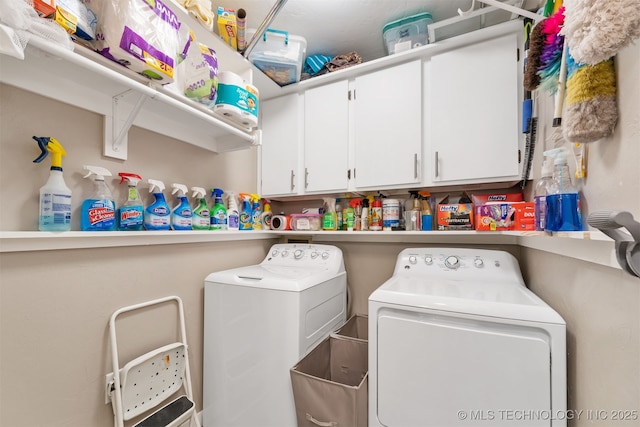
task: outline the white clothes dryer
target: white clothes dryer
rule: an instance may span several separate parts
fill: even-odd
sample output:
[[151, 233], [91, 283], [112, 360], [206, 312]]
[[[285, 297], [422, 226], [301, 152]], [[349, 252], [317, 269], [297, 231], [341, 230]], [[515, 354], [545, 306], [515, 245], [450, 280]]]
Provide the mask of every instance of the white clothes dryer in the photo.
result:
[[566, 325], [562, 317], [525, 286], [517, 261], [512, 255], [502, 251], [461, 248], [434, 248], [406, 248], [398, 256], [393, 276], [369, 296], [369, 426], [403, 427], [506, 426], [566, 426]]
[[341, 250], [334, 246], [310, 244], [275, 244], [260, 264], [212, 273], [205, 280], [203, 375], [203, 425], [210, 427], [254, 427], [258, 426], [293, 427], [297, 425], [294, 401], [289, 370], [321, 341], [345, 322], [347, 313], [347, 291], [346, 274]]

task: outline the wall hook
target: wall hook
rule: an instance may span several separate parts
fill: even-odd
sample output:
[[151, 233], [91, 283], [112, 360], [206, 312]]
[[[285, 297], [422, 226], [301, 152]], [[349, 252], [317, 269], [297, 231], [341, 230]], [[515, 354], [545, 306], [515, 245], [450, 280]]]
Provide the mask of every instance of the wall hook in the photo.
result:
[[473, 12], [475, 8], [475, 0], [472, 0], [472, 3], [470, 7], [467, 11], [464, 11], [459, 8], [458, 9], [458, 14], [463, 17]]
[[[615, 241], [615, 247], [617, 260], [623, 270], [630, 274], [640, 278], [640, 222], [635, 221], [631, 213], [624, 211], [620, 212], [616, 211], [599, 211], [591, 213], [588, 217], [588, 224], [593, 227], [597, 228]], [[621, 227], [627, 228], [629, 234], [617, 229]]]

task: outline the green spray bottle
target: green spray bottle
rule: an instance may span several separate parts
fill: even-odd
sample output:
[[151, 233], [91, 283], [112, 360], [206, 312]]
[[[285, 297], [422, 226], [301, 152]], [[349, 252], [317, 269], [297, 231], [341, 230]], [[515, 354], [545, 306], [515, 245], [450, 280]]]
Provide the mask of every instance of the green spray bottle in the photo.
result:
[[210, 211], [205, 198], [206, 193], [204, 188], [200, 187], [192, 187], [191, 189], [193, 192], [192, 197], [196, 200], [197, 206], [193, 208], [192, 225], [193, 230], [210, 230]]
[[211, 196], [214, 200], [213, 208], [210, 213], [210, 230], [227, 230], [227, 211], [222, 197], [224, 193], [223, 189], [218, 188], [214, 188], [210, 190], [211, 192]]
[[37, 141], [42, 153], [32, 162], [39, 163], [47, 157], [48, 153], [52, 153], [52, 159], [49, 178], [44, 186], [40, 188], [39, 195], [39, 231], [69, 231], [71, 227], [71, 200], [72, 192], [67, 186], [63, 178], [62, 157], [67, 154], [63, 147], [58, 141], [51, 137], [39, 137], [33, 136], [33, 139]]

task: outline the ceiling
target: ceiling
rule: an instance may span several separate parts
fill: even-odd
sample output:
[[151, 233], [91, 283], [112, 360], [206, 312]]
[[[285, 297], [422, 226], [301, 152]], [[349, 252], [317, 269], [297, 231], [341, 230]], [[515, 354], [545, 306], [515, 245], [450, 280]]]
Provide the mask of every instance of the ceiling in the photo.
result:
[[[287, 0], [269, 27], [287, 31], [291, 34], [304, 37], [307, 42], [307, 55], [322, 54], [332, 56], [356, 51], [366, 61], [376, 59], [386, 55], [382, 34], [382, 29], [386, 23], [422, 12], [429, 12], [435, 22], [456, 16], [458, 8], [468, 10], [472, 4], [472, 0]], [[220, 6], [237, 10], [242, 7], [247, 13], [247, 28], [258, 28], [275, 4], [277, 0], [213, 0], [214, 7]], [[525, 0], [521, 6], [533, 11], [539, 7], [545, 0]], [[498, 12], [490, 19], [500, 22], [511, 18], [511, 14], [504, 12]], [[476, 10], [484, 5], [479, 1], [475, 1]], [[470, 26], [481, 24], [477, 23], [469, 22]]]

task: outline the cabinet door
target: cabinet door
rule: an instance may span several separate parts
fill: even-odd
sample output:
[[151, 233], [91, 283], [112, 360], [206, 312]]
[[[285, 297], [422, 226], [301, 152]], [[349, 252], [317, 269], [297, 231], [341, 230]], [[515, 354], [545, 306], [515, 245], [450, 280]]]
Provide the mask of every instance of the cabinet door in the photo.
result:
[[517, 35], [513, 34], [433, 56], [431, 60], [431, 77], [425, 93], [425, 100], [429, 101], [430, 121], [430, 138], [432, 167], [428, 167], [434, 185], [444, 182], [451, 184], [455, 181], [465, 183], [514, 180], [518, 178], [519, 172], [518, 153], [521, 135], [520, 130], [519, 66], [517, 55]]
[[355, 85], [354, 139], [355, 145], [355, 184], [357, 188], [400, 186], [412, 185], [420, 182], [421, 142], [421, 62], [419, 60], [388, 68], [356, 78]]
[[288, 195], [297, 194], [299, 187], [299, 150], [301, 135], [300, 116], [299, 116], [301, 100], [299, 94], [292, 94], [263, 102], [260, 106], [262, 118], [262, 142], [260, 159], [261, 195], [265, 196]]
[[304, 95], [305, 110], [304, 151], [305, 166], [304, 192], [327, 192], [347, 190], [348, 180], [348, 140], [349, 134], [348, 117], [349, 110], [348, 89], [348, 81], [344, 80], [306, 91]]

